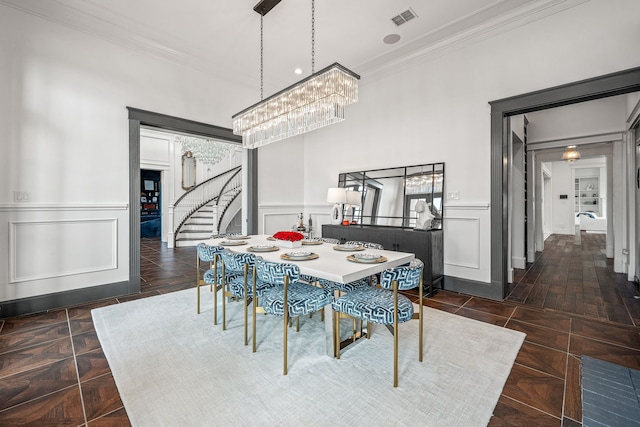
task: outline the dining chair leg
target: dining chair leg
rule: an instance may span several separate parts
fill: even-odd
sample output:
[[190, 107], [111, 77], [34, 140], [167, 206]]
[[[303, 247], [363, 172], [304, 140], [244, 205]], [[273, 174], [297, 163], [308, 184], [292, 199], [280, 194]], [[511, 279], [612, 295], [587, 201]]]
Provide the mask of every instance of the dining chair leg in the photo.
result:
[[334, 356], [336, 359], [340, 359], [340, 314], [338, 311], [334, 311]]
[[394, 358], [394, 387], [398, 387], [398, 285], [397, 281], [394, 281], [392, 285], [393, 285], [394, 299]]
[[420, 300], [419, 309], [419, 361], [422, 362], [423, 358], [423, 281], [421, 275], [419, 286], [419, 302]]
[[284, 280], [284, 296], [283, 300], [284, 328], [284, 356], [283, 354], [284, 375], [287, 375], [287, 345], [288, 325], [289, 321], [288, 304], [288, 291], [289, 277], [285, 275]]
[[222, 300], [222, 329], [226, 331], [226, 286], [225, 267], [223, 263], [222, 268], [222, 290], [221, 294]]
[[248, 264], [244, 264], [244, 287], [243, 291], [244, 297], [244, 345], [248, 347], [248, 309], [247, 304], [248, 300], [247, 296], [248, 290]]
[[257, 293], [256, 273], [256, 269], [254, 266], [253, 271], [253, 275], [252, 292], [253, 296], [252, 309], [253, 316], [252, 317], [252, 344], [253, 344], [252, 348], [252, 352], [256, 353], [256, 316], [258, 300]]
[[196, 254], [197, 260], [197, 270], [196, 275], [197, 275], [196, 279], [197, 289], [197, 314], [200, 314], [200, 269], [200, 257]]
[[218, 282], [217, 284], [218, 276], [218, 254], [215, 254], [214, 257], [214, 291], [213, 300], [214, 308], [213, 306], [214, 325], [217, 325], [217, 302]]

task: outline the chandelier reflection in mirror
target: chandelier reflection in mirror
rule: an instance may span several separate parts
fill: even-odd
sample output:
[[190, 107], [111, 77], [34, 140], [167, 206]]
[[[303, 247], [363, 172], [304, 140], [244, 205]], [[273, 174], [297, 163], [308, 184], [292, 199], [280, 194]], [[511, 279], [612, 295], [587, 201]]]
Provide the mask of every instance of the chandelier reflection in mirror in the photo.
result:
[[228, 157], [231, 148], [229, 144], [213, 140], [188, 136], [177, 136], [176, 141], [182, 144], [181, 152], [184, 154], [190, 151], [198, 161], [205, 164], [214, 165], [218, 163], [223, 159]]
[[[243, 147], [253, 149], [261, 146], [343, 121], [345, 107], [358, 101], [358, 81], [360, 77], [340, 64], [335, 63], [316, 73], [314, 72], [315, 14], [314, 0], [312, 2], [312, 75], [232, 116], [233, 122], [233, 133], [243, 137]], [[262, 21], [265, 14], [280, 1], [263, 0], [253, 8], [261, 15], [261, 99], [263, 84], [263, 50]]]
[[442, 192], [443, 176], [442, 174], [425, 173], [407, 176], [405, 183], [405, 190], [406, 194], [419, 194], [436, 192], [438, 193]]

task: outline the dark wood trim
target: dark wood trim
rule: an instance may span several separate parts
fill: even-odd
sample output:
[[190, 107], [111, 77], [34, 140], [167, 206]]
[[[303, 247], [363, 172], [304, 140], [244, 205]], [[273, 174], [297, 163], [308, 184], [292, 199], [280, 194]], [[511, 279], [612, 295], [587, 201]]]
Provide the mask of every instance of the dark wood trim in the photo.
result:
[[510, 116], [618, 95], [640, 91], [640, 67], [588, 79], [490, 102], [491, 108], [491, 245], [491, 294], [501, 295], [501, 299], [506, 297], [507, 284], [508, 226], [508, 177], [507, 173], [508, 167], [507, 141], [505, 120]]
[[248, 188], [244, 189], [247, 199], [247, 234], [258, 234], [258, 177], [258, 149], [248, 149], [247, 163], [248, 179]]
[[129, 229], [129, 281], [132, 292], [140, 292], [140, 205], [140, 185], [141, 181], [140, 172], [140, 120], [130, 119], [129, 124]]
[[0, 318], [5, 318], [57, 309], [69, 306], [82, 304], [91, 301], [96, 301], [108, 298], [113, 298], [137, 292], [134, 288], [133, 290], [129, 281], [113, 283], [108, 284], [37, 296], [10, 301], [0, 302]]
[[143, 125], [155, 127], [165, 130], [179, 132], [184, 132], [214, 138], [221, 139], [231, 143], [242, 144], [242, 137], [234, 134], [232, 129], [222, 127], [195, 121], [134, 108], [132, 107], [126, 107], [129, 113], [128, 118], [131, 120], [137, 120]]

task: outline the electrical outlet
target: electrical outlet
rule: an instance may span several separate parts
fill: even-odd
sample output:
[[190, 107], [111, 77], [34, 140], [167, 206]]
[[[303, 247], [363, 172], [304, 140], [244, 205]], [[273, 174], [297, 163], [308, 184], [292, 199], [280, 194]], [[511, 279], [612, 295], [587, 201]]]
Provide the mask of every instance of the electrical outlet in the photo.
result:
[[14, 191], [14, 202], [26, 202], [30, 201], [30, 193], [26, 191]]
[[460, 198], [460, 196], [459, 191], [454, 191], [450, 192], [447, 192], [447, 199], [450, 200], [459, 200]]

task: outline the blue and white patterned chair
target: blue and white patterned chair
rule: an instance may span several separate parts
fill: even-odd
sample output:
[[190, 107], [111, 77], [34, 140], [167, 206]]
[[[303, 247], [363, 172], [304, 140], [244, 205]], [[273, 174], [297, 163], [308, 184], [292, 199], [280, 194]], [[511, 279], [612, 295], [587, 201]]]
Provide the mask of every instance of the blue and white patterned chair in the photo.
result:
[[[208, 245], [204, 243], [200, 243], [196, 246], [197, 260], [197, 313], [200, 314], [200, 286], [205, 283], [210, 285], [210, 291], [213, 291], [215, 286], [216, 291], [214, 294], [214, 324], [217, 324], [217, 292], [220, 288], [219, 284], [221, 277], [221, 273], [219, 259], [219, 255], [225, 248], [221, 246]], [[209, 262], [209, 267], [203, 274], [201, 273], [202, 267], [201, 262]]]
[[220, 254], [222, 260], [224, 297], [222, 304], [223, 311], [222, 320], [223, 330], [226, 330], [226, 297], [232, 297], [241, 298], [244, 303], [244, 331], [245, 345], [248, 345], [248, 307], [249, 303], [258, 304], [257, 300], [265, 290], [273, 286], [272, 284], [261, 281], [257, 281], [255, 290], [253, 286], [253, 278], [256, 255], [249, 253], [237, 253], [227, 249]]
[[414, 316], [414, 309], [411, 300], [405, 296], [398, 293], [399, 290], [406, 290], [419, 287], [419, 361], [422, 362], [423, 308], [422, 302], [423, 294], [422, 278], [424, 265], [419, 259], [414, 259], [408, 266], [401, 266], [386, 270], [381, 273], [380, 287], [366, 287], [345, 294], [331, 303], [334, 310], [334, 346], [336, 358], [340, 359], [340, 329], [339, 318], [341, 313], [370, 322], [388, 325], [393, 325], [394, 343], [394, 388], [398, 383], [398, 324], [411, 320]]
[[[296, 265], [266, 261], [258, 256], [255, 261], [256, 273], [254, 277], [254, 290], [258, 281], [269, 283], [274, 286], [264, 292], [261, 298], [261, 306], [267, 314], [283, 316], [284, 322], [284, 354], [283, 358], [284, 368], [284, 375], [287, 375], [287, 337], [289, 317], [299, 317], [322, 309], [331, 303], [333, 299], [330, 291], [299, 281], [299, 270]], [[256, 324], [255, 320], [256, 304], [254, 304], [253, 335], [253, 351], [256, 352]]]
[[348, 241], [344, 244], [349, 245], [353, 245], [362, 246], [368, 249], [375, 249], [382, 250], [384, 249], [383, 245], [382, 245], [378, 243], [359, 241]]

